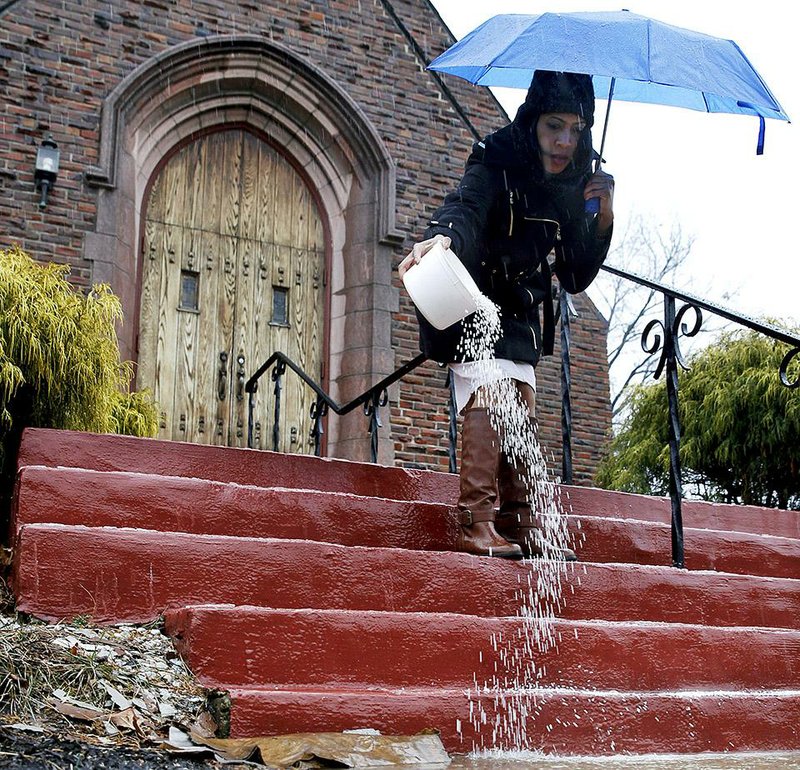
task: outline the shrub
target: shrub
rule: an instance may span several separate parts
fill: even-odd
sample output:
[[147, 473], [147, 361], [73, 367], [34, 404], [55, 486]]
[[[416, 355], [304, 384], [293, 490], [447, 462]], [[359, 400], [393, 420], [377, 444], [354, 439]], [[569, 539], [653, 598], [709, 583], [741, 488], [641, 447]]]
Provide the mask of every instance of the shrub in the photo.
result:
[[[785, 344], [753, 331], [722, 334], [719, 340], [691, 357], [689, 370], [679, 374], [679, 412], [682, 432], [680, 453], [684, 485], [694, 486], [694, 495], [712, 501], [800, 509], [800, 390], [786, 388], [779, 379], [780, 366], [788, 350]], [[658, 383], [639, 386], [633, 393], [629, 415], [613, 441], [610, 454], [601, 464], [596, 480], [599, 486], [637, 493], [665, 495], [669, 490], [668, 405], [664, 380]], [[789, 380], [798, 378], [798, 367], [790, 365]], [[800, 329], [790, 327], [789, 332], [797, 336]]]
[[24, 427], [31, 426], [151, 436], [157, 432], [157, 410], [148, 392], [129, 392], [133, 371], [132, 362], [121, 362], [115, 324], [123, 318], [120, 302], [107, 285], [95, 285], [86, 296], [75, 290], [65, 279], [70, 267], [64, 265], [40, 265], [17, 247], [0, 251], [0, 465], [5, 480], [15, 470], [7, 465], [14, 460], [19, 437]]

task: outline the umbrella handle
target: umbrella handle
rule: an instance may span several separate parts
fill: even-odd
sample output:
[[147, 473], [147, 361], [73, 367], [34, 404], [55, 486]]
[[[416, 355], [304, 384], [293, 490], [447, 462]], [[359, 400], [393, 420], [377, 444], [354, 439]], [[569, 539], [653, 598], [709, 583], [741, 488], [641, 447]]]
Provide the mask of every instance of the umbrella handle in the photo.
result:
[[[611, 77], [608, 100], [601, 142], [600, 150], [594, 171], [595, 174], [599, 169], [602, 161], [608, 125], [611, 102], [613, 97], [615, 82], [615, 77]], [[588, 214], [598, 214], [600, 209], [600, 198], [592, 198], [585, 201], [585, 212]]]

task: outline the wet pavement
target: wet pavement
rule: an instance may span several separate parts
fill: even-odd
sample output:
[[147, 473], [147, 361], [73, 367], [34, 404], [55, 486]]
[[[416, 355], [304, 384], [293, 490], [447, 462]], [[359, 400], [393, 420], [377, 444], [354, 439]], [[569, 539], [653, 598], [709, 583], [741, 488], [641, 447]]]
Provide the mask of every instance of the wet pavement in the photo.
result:
[[800, 770], [800, 752], [757, 753], [686, 755], [652, 755], [593, 758], [578, 758], [548, 757], [536, 753], [500, 754], [485, 758], [455, 757], [449, 766], [449, 770], [737, 770]]
[[[101, 747], [88, 744], [78, 739], [47, 735], [34, 735], [0, 726], [0, 770], [19, 770], [94, 770], [231, 770], [264, 767], [258, 764], [235, 762], [221, 763], [213, 759], [183, 757], [160, 750], [135, 750], [129, 747]], [[800, 770], [800, 752], [679, 755], [616, 756], [599, 758], [581, 757], [550, 757], [534, 752], [509, 752], [477, 757], [453, 756], [450, 764], [382, 765], [410, 770]]]

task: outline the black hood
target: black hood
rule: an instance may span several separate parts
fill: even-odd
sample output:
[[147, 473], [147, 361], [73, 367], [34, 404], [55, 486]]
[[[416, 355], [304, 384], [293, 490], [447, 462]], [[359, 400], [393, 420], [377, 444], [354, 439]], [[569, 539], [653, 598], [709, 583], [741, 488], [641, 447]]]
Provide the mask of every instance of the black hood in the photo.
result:
[[[591, 165], [594, 155], [591, 142], [591, 127], [594, 121], [594, 94], [590, 76], [576, 73], [565, 73], [536, 70], [525, 99], [511, 124], [487, 138], [487, 162], [505, 165], [512, 163], [523, 165], [531, 169], [534, 180], [547, 186], [573, 185], [591, 174]], [[580, 115], [587, 123], [581, 134], [572, 164], [560, 174], [546, 179], [542, 165], [535, 127], [540, 115], [549, 112], [567, 112]]]

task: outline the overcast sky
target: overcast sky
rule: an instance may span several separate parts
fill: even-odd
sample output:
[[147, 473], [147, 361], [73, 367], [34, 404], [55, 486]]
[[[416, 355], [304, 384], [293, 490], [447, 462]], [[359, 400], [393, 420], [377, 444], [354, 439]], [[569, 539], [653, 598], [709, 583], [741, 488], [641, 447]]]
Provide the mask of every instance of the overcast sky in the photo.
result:
[[[750, 116], [711, 115], [684, 109], [619, 102], [613, 103], [605, 151], [606, 169], [616, 177], [615, 211], [618, 231], [622, 230], [631, 216], [640, 215], [667, 226], [678, 219], [685, 234], [695, 237], [683, 288], [753, 316], [768, 315], [800, 323], [800, 233], [800, 76], [795, 3], [785, 0], [762, 0], [758, 2], [711, 0], [641, 0], [625, 6], [628, 10], [676, 25], [736, 41], [795, 123], [767, 120], [765, 154], [759, 157], [755, 153], [759, 120]], [[621, 10], [606, 2], [557, 0], [538, 2], [519, 0], [432, 0], [457, 39], [496, 13], [541, 13], [547, 11], [598, 11]], [[524, 97], [524, 91], [495, 91], [511, 117]], [[599, 99], [594, 142], [599, 150], [603, 113]]]

